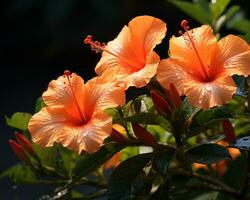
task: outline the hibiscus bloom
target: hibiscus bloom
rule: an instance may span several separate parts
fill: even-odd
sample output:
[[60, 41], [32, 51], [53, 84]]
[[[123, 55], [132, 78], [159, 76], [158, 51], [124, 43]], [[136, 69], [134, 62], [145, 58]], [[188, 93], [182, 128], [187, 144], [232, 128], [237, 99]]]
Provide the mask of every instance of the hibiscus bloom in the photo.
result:
[[84, 42], [90, 44], [94, 50], [99, 50], [103, 51], [101, 59], [97, 65], [95, 69], [96, 73], [100, 75], [104, 73], [109, 75], [111, 79], [115, 77], [126, 82], [127, 87], [134, 86], [139, 88], [145, 86], [156, 73], [158, 65], [160, 61], [159, 57], [153, 50], [157, 44], [161, 43], [162, 40], [165, 36], [166, 30], [166, 24], [159, 19], [149, 16], [138, 16], [129, 22], [128, 26], [124, 26], [120, 33], [114, 40], [109, 42], [106, 46], [102, 46], [97, 42], [93, 42], [91, 36], [87, 37]]
[[171, 83], [174, 84], [178, 91], [182, 95], [186, 95], [191, 103], [195, 106], [204, 109], [224, 104], [231, 99], [237, 88], [231, 76], [236, 74], [247, 76], [250, 74], [250, 46], [242, 39], [233, 35], [229, 35], [217, 41], [210, 26], [206, 25], [190, 30], [188, 30], [187, 22], [185, 19], [182, 23], [185, 33], [179, 37], [174, 36], [170, 39], [169, 46], [169, 50], [170, 58], [164, 59], [160, 62], [157, 72], [157, 79], [163, 87], [168, 88]]
[[89, 81], [85, 84], [82, 78], [74, 73], [71, 75], [67, 70], [64, 76], [60, 76], [57, 80], [52, 80], [48, 86], [48, 90], [43, 93], [42, 97], [46, 105], [42, 110], [34, 115], [29, 122], [28, 127], [34, 142], [46, 147], [52, 146], [56, 142], [60, 143], [67, 148], [80, 152], [85, 151], [89, 153], [97, 151], [102, 144], [104, 139], [109, 136], [112, 130], [112, 118], [103, 112], [103, 110], [109, 107], [113, 107], [124, 104], [125, 100], [125, 89], [108, 82], [103, 82], [102, 77], [94, 78]]

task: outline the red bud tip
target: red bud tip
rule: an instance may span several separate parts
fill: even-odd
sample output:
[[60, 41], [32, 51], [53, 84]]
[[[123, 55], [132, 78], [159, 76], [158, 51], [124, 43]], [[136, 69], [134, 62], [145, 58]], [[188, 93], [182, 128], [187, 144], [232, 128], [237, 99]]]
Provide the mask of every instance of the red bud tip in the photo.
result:
[[11, 148], [15, 154], [19, 159], [20, 160], [22, 161], [29, 162], [29, 159], [23, 150], [21, 146], [22, 145], [19, 145], [16, 141], [12, 140], [9, 140], [9, 143]]
[[116, 130], [114, 129], [113, 128], [110, 136], [110, 139], [113, 141], [115, 141], [122, 145], [128, 144], [127, 143], [127, 139], [120, 133]]
[[224, 120], [222, 125], [223, 127], [223, 133], [225, 134], [227, 142], [230, 143], [234, 142], [236, 139], [236, 137], [234, 129], [231, 123], [227, 118], [226, 120]]
[[15, 133], [16, 138], [19, 143], [29, 154], [34, 155], [35, 155], [35, 152], [30, 141], [24, 136], [20, 133], [16, 132]]
[[153, 91], [151, 91], [151, 97], [157, 110], [159, 114], [170, 113], [170, 109], [168, 104], [167, 101], [165, 101], [163, 97], [158, 94], [157, 92]]
[[65, 76], [68, 76], [72, 73], [68, 70], [65, 70], [64, 73]]
[[189, 22], [187, 21], [189, 20], [182, 20], [181, 23], [181, 28], [182, 26], [184, 30], [189, 30], [189, 27], [187, 26]]
[[138, 124], [132, 124], [134, 132], [137, 138], [142, 141], [147, 145], [152, 146], [156, 146], [157, 144], [157, 142], [155, 138], [145, 129]]
[[181, 99], [178, 91], [175, 86], [171, 83], [170, 86], [170, 90], [169, 94], [171, 102], [173, 103], [176, 108], [179, 108], [181, 105]]

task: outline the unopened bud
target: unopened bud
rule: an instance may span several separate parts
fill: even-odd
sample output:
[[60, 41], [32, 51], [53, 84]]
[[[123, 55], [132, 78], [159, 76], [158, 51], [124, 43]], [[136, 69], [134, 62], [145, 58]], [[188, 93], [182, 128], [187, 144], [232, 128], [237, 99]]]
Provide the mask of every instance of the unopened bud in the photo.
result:
[[19, 145], [16, 141], [12, 140], [9, 140], [9, 143], [11, 148], [17, 157], [22, 161], [29, 162], [29, 159], [22, 148], [21, 145]]
[[16, 138], [19, 143], [29, 154], [34, 155], [36, 154], [34, 150], [30, 141], [24, 136], [20, 133], [16, 132], [15, 133]]
[[138, 124], [132, 124], [134, 132], [137, 138], [142, 141], [147, 145], [152, 146], [156, 146], [157, 144], [157, 142], [155, 138], [145, 129]]
[[120, 133], [116, 130], [114, 129], [113, 128], [110, 136], [110, 139], [113, 141], [115, 141], [122, 145], [128, 144], [127, 143], [127, 139]]
[[169, 93], [170, 99], [173, 104], [176, 108], [179, 108], [181, 105], [181, 99], [178, 91], [175, 86], [171, 83], [170, 86], [169, 91], [170, 89]]
[[233, 127], [231, 123], [227, 118], [226, 120], [224, 120], [222, 124], [223, 128], [223, 133], [225, 134], [227, 142], [230, 143], [234, 142], [236, 139], [235, 132]]
[[151, 91], [151, 97], [158, 112], [160, 114], [170, 113], [170, 109], [168, 104], [166, 100], [164, 100], [164, 98], [160, 96], [157, 92], [153, 91]]

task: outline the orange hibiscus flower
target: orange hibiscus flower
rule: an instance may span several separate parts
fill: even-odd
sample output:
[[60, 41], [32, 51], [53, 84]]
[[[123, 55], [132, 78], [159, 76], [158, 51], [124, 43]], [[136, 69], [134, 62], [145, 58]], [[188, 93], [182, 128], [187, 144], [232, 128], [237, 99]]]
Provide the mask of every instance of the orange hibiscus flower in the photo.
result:
[[60, 143], [67, 148], [80, 152], [84, 151], [91, 153], [97, 151], [105, 138], [110, 135], [112, 128], [112, 118], [104, 113], [103, 110], [109, 107], [121, 105], [125, 103], [125, 93], [124, 88], [119, 87], [109, 82], [103, 82], [103, 77], [93, 78], [85, 84], [82, 78], [74, 73], [71, 75], [67, 70], [64, 76], [60, 76], [57, 80], [52, 80], [49, 85], [48, 90], [43, 93], [42, 97], [46, 105], [42, 110], [34, 115], [29, 122], [28, 127], [34, 142], [46, 147], [51, 146], [56, 142]]
[[127, 87], [134, 86], [139, 88], [145, 86], [156, 73], [158, 65], [160, 61], [159, 57], [153, 50], [157, 44], [161, 43], [162, 40], [165, 36], [166, 30], [166, 24], [159, 19], [149, 16], [140, 16], [131, 20], [128, 25], [123, 28], [117, 37], [117, 38], [110, 42], [105, 46], [101, 46], [99, 42], [93, 42], [91, 36], [87, 37], [84, 42], [91, 45], [94, 50], [102, 50], [102, 57], [95, 69], [96, 73], [99, 75], [105, 73], [109, 74], [110, 78], [111, 79], [115, 77], [126, 82]]
[[157, 79], [163, 87], [168, 88], [172, 82], [178, 90], [180, 94], [187, 96], [191, 103], [195, 106], [203, 109], [207, 109], [211, 107], [224, 104], [232, 98], [232, 96], [236, 91], [236, 86], [231, 76], [235, 74], [247, 76], [250, 74], [250, 47], [244, 40], [236, 36], [230, 35], [223, 38], [219, 41], [217, 41], [210, 26], [206, 25], [190, 30], [188, 28], [186, 20], [183, 20], [182, 24], [181, 24], [185, 31], [185, 32], [182, 36], [178, 37], [173, 36], [170, 40], [169, 49], [170, 58], [164, 59], [160, 62], [157, 73]]

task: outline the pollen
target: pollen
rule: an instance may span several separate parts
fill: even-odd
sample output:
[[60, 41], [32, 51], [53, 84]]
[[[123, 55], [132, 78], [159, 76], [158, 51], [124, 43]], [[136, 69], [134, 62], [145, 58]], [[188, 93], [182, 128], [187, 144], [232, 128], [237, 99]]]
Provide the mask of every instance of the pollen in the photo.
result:
[[196, 47], [195, 43], [195, 39], [196, 39], [194, 35], [193, 36], [193, 31], [189, 31], [190, 27], [188, 25], [188, 20], [182, 20], [181, 25], [181, 26], [184, 30], [186, 32], [182, 35], [187, 46], [193, 49], [196, 56], [197, 57], [201, 67], [203, 74], [204, 80], [205, 80], [209, 81], [210, 79], [209, 72], [208, 74], [207, 68], [203, 63], [203, 62]]

